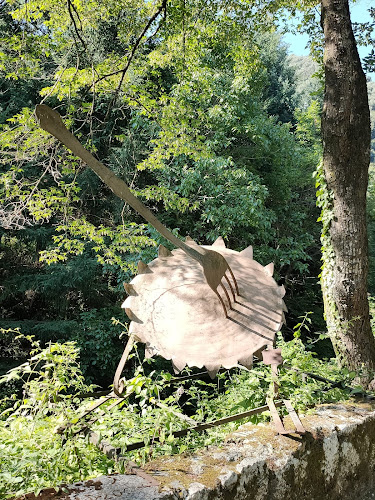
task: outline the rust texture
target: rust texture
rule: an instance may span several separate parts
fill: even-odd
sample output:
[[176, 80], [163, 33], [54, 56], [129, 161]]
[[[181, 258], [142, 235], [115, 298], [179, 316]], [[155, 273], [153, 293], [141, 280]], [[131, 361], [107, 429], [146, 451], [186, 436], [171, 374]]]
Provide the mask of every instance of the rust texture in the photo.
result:
[[[130, 282], [132, 292], [122, 305], [132, 322], [128, 331], [146, 345], [146, 356], [150, 357], [157, 354], [167, 359], [171, 359], [176, 372], [181, 371], [186, 365], [199, 368], [206, 367], [211, 376], [215, 376], [220, 367], [231, 368], [240, 364], [251, 369], [254, 353], [274, 344], [275, 334], [281, 328], [283, 321], [283, 299], [284, 289], [278, 286], [267, 269], [248, 256], [248, 251], [238, 252], [227, 249], [221, 238], [211, 246], [200, 247], [206, 250], [221, 254], [235, 274], [238, 287], [238, 294], [227, 284], [222, 286], [224, 293], [222, 298], [227, 312], [226, 316], [222, 314], [222, 307], [215, 293], [209, 288], [198, 263], [180, 249], [173, 250], [170, 255], [160, 256], [148, 264], [148, 272], [139, 274]], [[197, 244], [189, 240], [188, 244], [194, 248]], [[275, 361], [281, 358], [277, 350]]]

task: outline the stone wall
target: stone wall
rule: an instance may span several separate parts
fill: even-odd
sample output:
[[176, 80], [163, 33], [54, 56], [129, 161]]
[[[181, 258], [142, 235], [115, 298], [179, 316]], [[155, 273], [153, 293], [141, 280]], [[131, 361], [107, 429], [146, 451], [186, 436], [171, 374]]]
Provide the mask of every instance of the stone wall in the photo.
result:
[[302, 437], [292, 433], [286, 436], [276, 435], [272, 423], [260, 425], [245, 424], [229, 436], [221, 447], [211, 447], [194, 454], [159, 458], [145, 466], [144, 471], [158, 481], [158, 486], [144, 478], [132, 475], [116, 475], [98, 478], [94, 481], [73, 485], [65, 497], [70, 499], [175, 500], [324, 500], [367, 500], [375, 497], [375, 406], [368, 403], [325, 405], [316, 408], [313, 413], [300, 417], [308, 433]]

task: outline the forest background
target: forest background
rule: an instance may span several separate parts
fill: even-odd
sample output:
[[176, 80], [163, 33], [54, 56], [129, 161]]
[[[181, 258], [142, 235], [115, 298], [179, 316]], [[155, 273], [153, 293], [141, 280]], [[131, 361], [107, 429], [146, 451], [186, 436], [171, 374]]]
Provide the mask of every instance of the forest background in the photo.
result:
[[[264, 264], [274, 261], [277, 279], [286, 286], [289, 311], [285, 335], [289, 337], [300, 316], [311, 310], [314, 331], [325, 331], [319, 279], [320, 269], [320, 230], [313, 175], [321, 158], [320, 119], [323, 86], [318, 63], [322, 53], [318, 38], [311, 41], [316, 63], [311, 58], [289, 55], [274, 19], [259, 22], [258, 15], [237, 11], [237, 19], [218, 11], [215, 3], [200, 16], [202, 5], [171, 4], [168, 17], [152, 23], [132, 58], [132, 48], [158, 6], [130, 1], [115, 7], [110, 3], [97, 10], [94, 5], [60, 9], [47, 3], [2, 2], [0, 27], [2, 44], [0, 72], [1, 174], [0, 194], [1, 328], [19, 328], [45, 342], [73, 340], [80, 345], [82, 366], [86, 375], [99, 384], [108, 385], [121, 352], [120, 327], [112, 324], [111, 318], [124, 319], [119, 307], [124, 296], [122, 282], [130, 280], [138, 260], [148, 261], [155, 257], [161, 237], [109, 191], [91, 172], [39, 130], [33, 116], [34, 105], [42, 100], [66, 115], [79, 138], [134, 190], [175, 234], [188, 235], [200, 243], [210, 243], [221, 235], [232, 249], [240, 250], [253, 244], [255, 259]], [[375, 185], [371, 176], [368, 203], [370, 255], [374, 255]], [[375, 82], [368, 81], [371, 121], [375, 124]], [[370, 269], [369, 294], [375, 294], [375, 263]], [[1, 359], [2, 371], [13, 361], [3, 346]], [[370, 173], [374, 170], [375, 134], [374, 127]], [[318, 347], [331, 356], [327, 340]], [[372, 31], [356, 30], [362, 41]], [[133, 59], [126, 73], [121, 70]]]
[[[182, 0], [158, 3], [138, 0], [69, 2], [0, 0], [0, 220], [0, 298], [2, 338], [0, 345], [0, 374], [24, 361], [30, 350], [24, 341], [14, 341], [15, 330], [34, 337], [43, 346], [53, 343], [77, 342], [84, 381], [106, 387], [110, 384], [125, 341], [119, 338], [128, 323], [119, 307], [124, 297], [123, 283], [133, 278], [138, 260], [149, 261], [157, 256], [157, 245], [168, 243], [102, 184], [92, 172], [38, 127], [33, 114], [36, 103], [44, 102], [57, 109], [81, 141], [130, 186], [132, 190], [177, 236], [190, 236], [202, 245], [222, 236], [229, 247], [238, 251], [253, 244], [255, 259], [264, 265], [274, 261], [276, 280], [285, 285], [289, 311], [283, 333], [284, 340], [292, 339], [297, 328], [307, 346], [323, 359], [335, 356], [326, 334], [319, 278], [321, 265], [319, 210], [316, 201], [316, 172], [321, 160], [320, 119], [323, 89], [321, 64], [322, 49], [318, 17], [314, 8], [305, 9], [304, 28], [310, 35], [312, 58], [289, 55], [281, 34], [292, 12], [285, 10], [282, 17], [250, 8], [240, 1], [208, 2]], [[375, 82], [368, 80], [368, 87], [372, 126], [372, 145], [368, 199], [368, 221], [370, 256], [369, 294], [375, 297]], [[356, 26], [357, 41], [372, 45], [375, 10], [371, 9], [372, 22]], [[310, 328], [300, 332], [299, 324], [308, 312]], [[374, 62], [373, 52], [366, 58], [365, 65], [370, 71]], [[157, 367], [169, 369], [160, 359]]]

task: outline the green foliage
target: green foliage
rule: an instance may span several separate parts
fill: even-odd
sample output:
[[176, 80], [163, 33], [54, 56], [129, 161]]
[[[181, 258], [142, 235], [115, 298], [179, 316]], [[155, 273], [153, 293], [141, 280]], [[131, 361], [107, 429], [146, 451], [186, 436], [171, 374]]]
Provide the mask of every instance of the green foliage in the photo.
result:
[[171, 166], [163, 169], [159, 176], [159, 182], [169, 184], [172, 177], [175, 181], [175, 189], [199, 207], [190, 215], [178, 216], [177, 222], [181, 232], [188, 233], [199, 240], [213, 241], [220, 235], [226, 238], [236, 239], [243, 238], [243, 234], [250, 231], [256, 232], [260, 235], [265, 234], [270, 227], [274, 215], [264, 207], [267, 196], [267, 189], [261, 185], [259, 177], [242, 167], [238, 167], [229, 159], [217, 157], [210, 159], [197, 161], [189, 167], [189, 159], [182, 157]]
[[[75, 219], [68, 224], [59, 226], [56, 229], [57, 235], [53, 236], [54, 247], [40, 252], [40, 261], [50, 264], [62, 261], [66, 261], [69, 257], [83, 254], [88, 242], [91, 248], [95, 252], [98, 263], [104, 265], [116, 266], [124, 271], [129, 270], [129, 264], [123, 254], [129, 254], [140, 253], [142, 249], [148, 246], [155, 247], [157, 243], [144, 234], [146, 226], [133, 223], [128, 223], [112, 228], [106, 227], [102, 225], [96, 226], [83, 219]], [[135, 272], [134, 266], [130, 269]]]
[[369, 47], [369, 51], [368, 55], [364, 57], [363, 64], [364, 71], [373, 72], [375, 67], [375, 52], [374, 48], [375, 36], [375, 7], [369, 7], [368, 10], [369, 15], [366, 16], [368, 20], [365, 22], [353, 23], [353, 30], [355, 34], [356, 40], [358, 45]]
[[375, 291], [375, 224], [375, 163], [371, 162], [369, 170], [369, 180], [367, 198], [367, 221], [368, 225], [369, 245], [369, 290], [372, 295]]
[[[0, 80], [17, 95], [2, 112], [0, 167], [0, 215], [5, 232], [1, 234], [3, 293], [0, 301], [4, 318], [18, 325], [25, 320], [42, 322], [43, 337], [64, 340], [72, 338], [68, 331], [90, 310], [110, 309], [122, 301], [121, 281], [130, 279], [139, 257], [149, 260], [155, 256], [155, 242], [161, 240], [143, 222], [75, 158], [38, 127], [33, 117], [33, 106], [41, 99], [59, 109], [66, 124], [89, 149], [111, 168], [170, 227], [205, 244], [222, 234], [232, 248], [241, 249], [252, 243], [256, 258], [265, 264], [275, 260], [278, 277], [284, 278], [298, 296], [296, 283], [306, 283], [306, 276], [316, 275], [317, 229], [314, 223], [314, 194], [310, 176], [317, 162], [308, 135], [315, 134], [317, 110], [295, 113], [295, 75], [287, 60], [286, 50], [277, 36], [264, 33], [273, 23], [272, 17], [260, 18], [234, 1], [207, 9], [200, 1], [171, 5], [165, 18], [161, 14], [155, 21], [156, 37], [147, 32], [139, 44], [126, 75], [122, 73], [135, 42], [160, 3], [127, 1], [116, 4], [110, 2], [74, 3], [75, 27], [67, 6], [37, 1], [27, 8], [19, 1], [6, 3], [7, 16], [1, 26], [5, 35], [11, 33], [12, 43], [2, 47], [5, 62], [0, 71]], [[17, 90], [13, 77], [20, 70]], [[319, 303], [315, 289], [309, 291]], [[85, 351], [85, 359], [96, 359]], [[296, 314], [301, 314], [296, 297]], [[279, 122], [292, 121], [293, 127]]]
[[297, 124], [296, 129], [296, 134], [299, 140], [308, 150], [304, 154], [309, 154], [311, 163], [319, 164], [318, 163], [322, 153], [322, 148], [320, 140], [320, 118], [321, 108], [320, 103], [316, 100], [311, 100], [310, 104], [303, 110], [297, 109], [295, 113], [296, 113]]
[[333, 250], [331, 246], [329, 231], [330, 226], [333, 216], [332, 206], [333, 194], [328, 190], [323, 170], [322, 164], [320, 164], [313, 176], [316, 178], [316, 186], [317, 190], [316, 194], [317, 198], [317, 205], [321, 210], [321, 214], [317, 222], [322, 222], [322, 232], [321, 237], [323, 254], [322, 259], [324, 268], [327, 268], [327, 273], [331, 272], [331, 268], [333, 257]]
[[[65, 4], [48, 1], [7, 0], [1, 5], [0, 34], [0, 209], [0, 271], [3, 338], [0, 344], [4, 369], [12, 369], [2, 378], [0, 436], [0, 495], [10, 496], [123, 469], [107, 459], [83, 437], [72, 435], [79, 425], [76, 418], [90, 405], [75, 396], [88, 390], [87, 381], [109, 385], [123, 346], [118, 337], [128, 327], [110, 318], [119, 316], [119, 304], [123, 298], [122, 282], [131, 280], [139, 258], [147, 262], [156, 257], [156, 245], [165, 242], [152, 228], [147, 226], [90, 171], [37, 125], [32, 109], [41, 99], [59, 110], [66, 124], [89, 150], [111, 168], [177, 236], [191, 236], [202, 244], [223, 236], [234, 250], [253, 244], [256, 258], [264, 264], [275, 261], [277, 278], [285, 281], [288, 290], [289, 324], [296, 323], [292, 342], [278, 340], [290, 369], [281, 368], [282, 396], [292, 399], [299, 409], [318, 402], [348, 397], [348, 391], [337, 389], [326, 392], [321, 382], [303, 378], [296, 370], [307, 370], [337, 381], [341, 376], [333, 360], [322, 362], [313, 354], [326, 340], [313, 333], [321, 315], [321, 300], [316, 284], [319, 271], [319, 234], [312, 176], [321, 155], [319, 136], [321, 89], [309, 80], [314, 69], [308, 61], [291, 61], [275, 29], [278, 22], [272, 14], [303, 9], [307, 32], [316, 36], [315, 1], [290, 5], [283, 0], [274, 0], [263, 6], [232, 0], [207, 4], [199, 0], [168, 2], [167, 12], [160, 12], [149, 30], [138, 38], [161, 3], [135, 0], [70, 2], [71, 10]], [[237, 370], [220, 374], [216, 381], [182, 382], [177, 392], [169, 387], [170, 373], [158, 370], [162, 361], [141, 363], [136, 356], [130, 361], [137, 366], [127, 382], [127, 396], [119, 406], [109, 411], [110, 403], [95, 412], [95, 431], [123, 450], [127, 457], [143, 461], [161, 453], [179, 453], [222, 440], [239, 422], [177, 440], [170, 433], [189, 424], [177, 415], [183, 411], [199, 422], [263, 405], [271, 380], [268, 368], [258, 365], [251, 371]], [[318, 205], [322, 210], [324, 252], [329, 252], [330, 197], [319, 169], [317, 175]], [[14, 339], [12, 330], [18, 327], [35, 338], [30, 361], [24, 361], [29, 352], [25, 338]], [[141, 452], [126, 453], [127, 444], [142, 439], [147, 445]], [[62, 434], [56, 431], [68, 420], [72, 425]], [[316, 38], [311, 42], [318, 57], [321, 48]], [[300, 322], [299, 315], [308, 308], [312, 313]], [[255, 422], [269, 417], [262, 414], [251, 419]], [[354, 374], [344, 374], [348, 383]]]
[[43, 407], [46, 413], [48, 412], [48, 405], [50, 402], [52, 408], [57, 399], [61, 397], [68, 399], [72, 396], [67, 391], [72, 391], [76, 393], [86, 388], [83, 377], [79, 370], [77, 361], [79, 353], [73, 342], [68, 342], [62, 345], [57, 343], [51, 343], [47, 348], [41, 349], [39, 342], [30, 337], [24, 337], [31, 342], [32, 349], [30, 353], [31, 356], [27, 362], [10, 370], [0, 378], [0, 383], [6, 383], [12, 380], [22, 379], [24, 383], [24, 396], [22, 401], [16, 410], [16, 414], [28, 413], [28, 410], [36, 413]]
[[333, 195], [332, 191], [328, 189], [323, 168], [323, 163], [322, 161], [314, 174], [316, 181], [316, 186], [317, 206], [321, 208], [321, 213], [318, 222], [321, 222], [322, 226], [321, 232], [322, 254], [321, 258], [322, 262], [320, 280], [321, 280], [324, 304], [325, 319], [327, 324], [327, 328], [330, 333], [332, 342], [335, 332], [345, 327], [338, 317], [337, 307], [335, 302], [332, 297], [332, 289], [331, 284], [334, 279], [335, 257], [335, 253], [331, 242], [330, 229], [333, 218]]
[[296, 108], [305, 111], [309, 106], [312, 100], [317, 100], [321, 103], [323, 99], [322, 91], [323, 93], [322, 80], [318, 63], [308, 56], [297, 56], [292, 54], [288, 56], [288, 62], [295, 72], [295, 80], [296, 88], [295, 92]]
[[111, 381], [117, 365], [120, 359], [124, 347], [123, 342], [119, 339], [123, 333], [122, 326], [113, 321], [113, 318], [108, 315], [109, 311], [91, 309], [90, 311], [80, 313], [80, 318], [75, 330], [70, 334], [69, 338], [76, 343], [80, 350], [81, 355], [80, 366], [85, 375], [85, 379], [105, 386]]
[[368, 91], [369, 107], [370, 111], [371, 129], [371, 153], [370, 162], [373, 163], [375, 162], [375, 82], [369, 81], [368, 81], [367, 85]]
[[[0, 438], [0, 492], [4, 498], [21, 495], [31, 491], [37, 493], [42, 488], [60, 485], [123, 469], [123, 462], [115, 463], [104, 456], [81, 435], [73, 435], [83, 423], [76, 418], [87, 409], [91, 401], [81, 402], [76, 395], [93, 389], [85, 384], [78, 363], [78, 350], [74, 343], [52, 343], [44, 349], [30, 337], [32, 344], [31, 358], [25, 363], [12, 369], [0, 379], [1, 384], [8, 384], [15, 379], [22, 379], [24, 386], [23, 398], [2, 414]], [[191, 433], [187, 438], [175, 439], [171, 432], [186, 427], [190, 424], [178, 416], [184, 411], [198, 422], [211, 420], [263, 405], [272, 379], [269, 368], [260, 364], [250, 371], [235, 370], [219, 374], [218, 379], [210, 383], [203, 380], [181, 381], [176, 392], [171, 392], [167, 385], [171, 378], [170, 373], [149, 371], [148, 362], [139, 364], [133, 377], [126, 381], [125, 397], [118, 406], [109, 409], [111, 402], [96, 410], [92, 416], [97, 420], [90, 427], [115, 446], [121, 447], [126, 457], [142, 462], [163, 453], [179, 453], [222, 441], [227, 433], [239, 426], [242, 422], [234, 422], [199, 434]], [[281, 396], [290, 398], [300, 410], [318, 402], [334, 401], [349, 397], [350, 391], [338, 388], [326, 391], [325, 384], [311, 379], [302, 380], [301, 374], [294, 370], [310, 371], [334, 380], [340, 380], [343, 375], [333, 360], [322, 362], [306, 349], [298, 337], [304, 321], [297, 328], [296, 339], [287, 343], [279, 336], [278, 345], [282, 348], [286, 368], [281, 368]], [[126, 445], [139, 440], [146, 442], [145, 448], [136, 452], [126, 452]], [[255, 423], [270, 417], [266, 413], [250, 418]], [[346, 381], [351, 379], [353, 374], [346, 374]], [[71, 426], [62, 428], [69, 421]]]
[[267, 113], [278, 118], [282, 123], [294, 123], [294, 110], [297, 104], [296, 78], [295, 71], [292, 65], [288, 63], [287, 56], [287, 47], [281, 41], [281, 35], [274, 33], [262, 33], [259, 37], [257, 41], [259, 45], [260, 59], [265, 68], [266, 74], [266, 82], [263, 91], [263, 99], [266, 104]]
[[78, 351], [73, 342], [62, 344], [51, 343], [47, 348], [41, 349], [39, 343], [29, 338], [32, 343], [31, 357], [26, 363], [14, 368], [0, 378], [0, 384], [8, 385], [10, 381], [23, 379], [23, 397], [15, 403], [13, 409], [9, 409], [2, 413], [0, 439], [0, 493], [3, 498], [20, 495], [32, 490], [38, 493], [46, 484], [51, 486], [65, 482], [69, 482], [96, 475], [108, 470], [104, 456], [99, 458], [96, 450], [88, 445], [82, 437], [64, 442], [63, 436], [57, 432], [59, 426], [73, 414], [75, 394], [91, 389], [84, 382], [83, 377], [78, 365]]
[[[105, 387], [112, 381], [114, 372], [124, 347], [122, 342], [119, 338], [123, 330], [122, 326], [118, 326], [112, 319], [113, 311], [102, 309], [98, 310], [92, 309], [86, 312], [82, 312], [77, 320], [69, 321], [19, 322], [24, 330], [28, 335], [37, 338], [39, 343], [46, 344], [52, 337], [61, 341], [75, 342], [81, 353], [79, 364], [87, 382], [94, 382]], [[8, 340], [14, 330], [8, 329], [8, 335], [3, 333], [0, 345], [0, 352], [2, 360], [1, 367], [3, 371], [26, 357], [29, 351], [23, 343]]]
[[43, 487], [50, 487], [64, 483], [69, 483], [111, 472], [111, 463], [103, 457], [99, 457], [94, 447], [87, 444], [83, 437], [63, 443], [61, 436], [53, 431], [63, 422], [63, 418], [47, 417], [43, 420], [35, 419], [32, 425], [29, 418], [20, 416], [5, 423], [0, 421], [1, 434], [0, 443], [0, 462], [1, 466], [0, 479], [0, 494], [5, 498], [17, 497], [27, 492], [33, 491], [37, 494]]

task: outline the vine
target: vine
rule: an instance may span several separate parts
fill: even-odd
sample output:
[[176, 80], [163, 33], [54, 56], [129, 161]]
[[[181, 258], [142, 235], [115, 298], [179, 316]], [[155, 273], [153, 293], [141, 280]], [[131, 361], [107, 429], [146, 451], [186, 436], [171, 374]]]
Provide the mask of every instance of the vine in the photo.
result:
[[[210, 429], [205, 433], [192, 433], [180, 439], [173, 436], [172, 431], [185, 428], [190, 424], [181, 418], [181, 413], [187, 414], [197, 422], [210, 421], [260, 406], [265, 400], [271, 379], [270, 368], [258, 363], [251, 371], [233, 370], [219, 374], [216, 381], [194, 380], [182, 380], [176, 391], [167, 388], [172, 377], [170, 373], [153, 369], [154, 360], [141, 360], [136, 348], [133, 354], [138, 360], [134, 376], [126, 381], [126, 397], [114, 408], [111, 400], [95, 410], [90, 428], [113, 446], [121, 448], [125, 461], [110, 460], [79, 431], [83, 424], [79, 418], [94, 401], [81, 398], [81, 393], [91, 392], [93, 387], [85, 383], [79, 364], [79, 350], [74, 342], [50, 343], [45, 349], [31, 337], [14, 332], [18, 336], [13, 340], [30, 341], [32, 350], [29, 359], [0, 377], [0, 388], [2, 392], [15, 381], [22, 385], [22, 398], [11, 397], [7, 392], [0, 416], [0, 498], [15, 498], [33, 491], [36, 495], [44, 488], [53, 487], [116, 472], [123, 472], [128, 459], [141, 464], [162, 454], [178, 454], [219, 443], [244, 421], [232, 422], [220, 427]], [[277, 344], [282, 348], [285, 366], [280, 369], [280, 396], [291, 400], [296, 410], [327, 401], [341, 401], [350, 397], [351, 390], [337, 385], [328, 389], [325, 382], [309, 378], [301, 384], [301, 372], [317, 373], [334, 381], [342, 380], [349, 385], [352, 375], [341, 370], [334, 360], [326, 361], [319, 360], [307, 349], [299, 337], [301, 328], [306, 328], [309, 321], [307, 315], [295, 330], [296, 336], [291, 342], [285, 342], [280, 333]], [[145, 448], [133, 451], [127, 450], [129, 444], [144, 440]], [[255, 423], [268, 418], [266, 414], [251, 416], [250, 421]]]
[[[323, 162], [321, 161], [313, 175], [316, 180], [315, 184], [316, 190], [316, 204], [322, 210], [317, 222], [322, 222], [321, 237], [322, 264], [320, 277], [322, 289], [324, 305], [324, 315], [327, 325], [328, 332], [334, 346], [336, 354], [344, 352], [344, 349], [335, 349], [340, 338], [335, 333], [344, 328], [344, 323], [340, 320], [337, 306], [331, 292], [334, 288], [334, 278], [335, 256], [330, 234], [331, 223], [334, 216], [333, 206], [334, 194], [328, 187], [324, 173]], [[340, 356], [338, 360], [340, 363]]]

